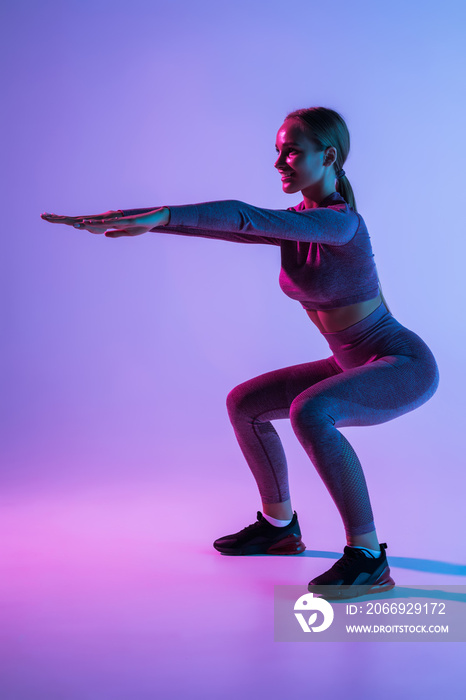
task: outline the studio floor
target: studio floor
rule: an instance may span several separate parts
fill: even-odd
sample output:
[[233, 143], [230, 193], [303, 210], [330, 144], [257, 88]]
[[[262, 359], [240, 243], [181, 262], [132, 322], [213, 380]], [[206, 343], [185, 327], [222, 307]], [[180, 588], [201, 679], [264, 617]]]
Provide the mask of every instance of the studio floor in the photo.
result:
[[[193, 698], [251, 698], [272, 700], [286, 698], [344, 698], [413, 699], [464, 698], [465, 681], [465, 643], [372, 642], [284, 643], [274, 641], [274, 584], [305, 584], [341, 556], [341, 552], [312, 549], [312, 540], [302, 534], [308, 550], [299, 556], [226, 557], [213, 550], [212, 541], [226, 532], [234, 517], [226, 505], [211, 509], [201, 496], [165, 486], [163, 500], [156, 484], [119, 484], [62, 491], [11, 493], [3, 497], [1, 513], [2, 535], [0, 570], [0, 651], [1, 655], [0, 700], [131, 700]], [[435, 551], [432, 560], [402, 557], [387, 551], [393, 577], [399, 584], [466, 584], [466, 567], [454, 562], [443, 562]], [[249, 523], [238, 522], [238, 529]]]

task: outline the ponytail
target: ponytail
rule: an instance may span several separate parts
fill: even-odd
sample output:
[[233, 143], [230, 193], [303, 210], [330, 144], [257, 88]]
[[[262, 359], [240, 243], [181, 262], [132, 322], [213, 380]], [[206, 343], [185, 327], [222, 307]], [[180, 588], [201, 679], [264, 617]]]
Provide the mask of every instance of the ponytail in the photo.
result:
[[341, 178], [337, 179], [336, 189], [355, 212], [357, 212], [356, 202], [352, 187], [346, 175]]
[[[336, 188], [343, 198], [350, 206], [357, 213], [356, 203], [352, 187], [346, 175], [341, 178], [337, 178]], [[384, 297], [383, 293], [382, 288], [378, 274], [377, 267], [376, 271], [381, 299], [390, 314], [391, 311]]]
[[[357, 212], [356, 203], [352, 187], [348, 179], [345, 174], [343, 177], [337, 179], [336, 189], [355, 212]], [[376, 271], [381, 299], [390, 314], [391, 311], [384, 297], [383, 293], [382, 288], [378, 274], [377, 267]]]

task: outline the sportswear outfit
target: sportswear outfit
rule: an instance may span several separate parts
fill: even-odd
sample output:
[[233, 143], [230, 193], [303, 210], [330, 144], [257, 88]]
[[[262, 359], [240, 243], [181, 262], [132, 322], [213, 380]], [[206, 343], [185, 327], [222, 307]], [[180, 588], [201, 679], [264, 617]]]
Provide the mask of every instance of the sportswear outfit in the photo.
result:
[[[435, 393], [439, 380], [438, 368], [432, 352], [418, 335], [401, 325], [381, 302], [378, 308], [362, 320], [341, 331], [323, 334], [332, 353], [328, 358], [274, 370], [244, 382], [231, 391], [227, 399], [228, 412], [240, 447], [256, 481], [263, 504], [283, 502], [290, 499], [287, 464], [281, 441], [271, 421], [288, 417], [296, 435], [324, 482], [342, 518], [347, 536], [359, 535], [373, 531], [375, 527], [369, 496], [361, 464], [351, 445], [338, 429], [345, 426], [375, 425], [389, 421], [421, 406]], [[243, 243], [259, 243], [279, 246], [281, 253], [280, 285], [285, 294], [301, 303], [304, 309], [323, 310], [342, 307], [375, 298], [380, 290], [369, 234], [363, 218], [348, 205], [338, 192], [334, 192], [313, 209], [306, 209], [303, 202], [286, 210], [264, 209], [233, 200], [170, 207], [170, 223], [153, 231], [210, 238]], [[293, 549], [292, 536], [299, 538], [295, 547], [300, 551], [300, 537], [293, 522], [286, 528], [275, 528], [262, 518], [252, 527], [261, 528], [260, 537], [271, 535], [267, 526], [289, 538], [285, 547]], [[360, 550], [345, 547], [345, 562], [363, 557], [367, 568], [370, 562]], [[243, 553], [240, 546], [233, 552], [224, 543], [235, 534], [217, 541], [214, 546], [226, 553]], [[340, 586], [348, 584], [339, 566]], [[383, 545], [378, 562], [386, 561]], [[374, 582], [379, 576], [372, 571], [369, 575]]]

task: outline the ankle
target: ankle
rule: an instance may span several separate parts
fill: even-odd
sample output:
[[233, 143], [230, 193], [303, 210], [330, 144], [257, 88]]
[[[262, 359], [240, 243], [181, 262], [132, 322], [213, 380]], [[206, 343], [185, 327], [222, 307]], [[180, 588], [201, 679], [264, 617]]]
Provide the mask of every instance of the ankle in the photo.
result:
[[291, 522], [293, 518], [283, 519], [277, 519], [272, 517], [265, 513], [263, 513], [263, 517], [272, 525], [279, 528], [288, 526]]
[[379, 551], [380, 546], [377, 535], [375, 529], [374, 531], [360, 535], [347, 535], [347, 542], [348, 546], [365, 547], [374, 550]]
[[283, 520], [291, 520], [293, 517], [293, 511], [291, 505], [291, 500], [289, 499], [283, 502], [270, 504], [262, 504], [262, 511], [264, 514], [276, 519]]

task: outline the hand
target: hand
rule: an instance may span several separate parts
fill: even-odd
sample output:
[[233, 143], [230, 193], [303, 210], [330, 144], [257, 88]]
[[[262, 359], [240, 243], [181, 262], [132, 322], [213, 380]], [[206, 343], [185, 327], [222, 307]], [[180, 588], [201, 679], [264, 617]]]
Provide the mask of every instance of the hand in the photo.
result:
[[61, 223], [98, 234], [104, 233], [108, 237], [132, 236], [144, 234], [154, 228], [167, 224], [169, 220], [169, 210], [163, 207], [155, 209], [143, 214], [125, 216], [123, 210], [113, 211], [109, 211], [99, 215], [68, 217], [45, 213], [41, 215], [41, 218], [52, 223]]

